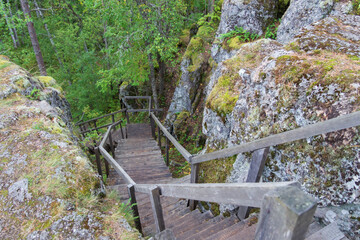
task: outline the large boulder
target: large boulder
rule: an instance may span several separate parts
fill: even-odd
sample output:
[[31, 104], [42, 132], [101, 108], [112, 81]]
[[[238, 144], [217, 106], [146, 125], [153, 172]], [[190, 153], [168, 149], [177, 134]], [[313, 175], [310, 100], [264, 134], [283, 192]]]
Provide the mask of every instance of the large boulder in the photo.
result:
[[[124, 220], [120, 213], [117, 200], [104, 197], [105, 190], [101, 179], [76, 141], [72, 138], [72, 134], [62, 118], [69, 111], [67, 102], [55, 80], [49, 77], [36, 78], [17, 65], [11, 62], [5, 57], [0, 56], [0, 210], [0, 239], [100, 239], [106, 235], [107, 239], [128, 238], [138, 239], [137, 232], [130, 233], [123, 228], [119, 220]], [[109, 209], [103, 211], [99, 206]], [[115, 231], [108, 231], [111, 227]]]
[[[203, 132], [207, 135], [206, 152], [211, 152], [215, 150], [251, 141], [360, 110], [359, 94], [360, 86], [360, 61], [358, 53], [360, 31], [358, 27], [358, 16], [343, 15], [335, 17], [328, 17], [312, 24], [300, 31], [293, 42], [283, 45], [275, 41], [262, 39], [252, 43], [243, 44], [230, 58], [219, 63], [216, 68], [206, 89], [207, 97], [203, 120]], [[360, 167], [358, 163], [360, 158], [359, 141], [359, 127], [336, 132], [270, 148], [263, 176], [263, 181], [299, 181], [302, 185], [303, 189], [317, 198], [321, 206], [335, 206], [340, 205], [345, 209], [354, 209], [351, 214], [341, 216], [340, 228], [353, 238], [358, 233], [359, 223], [356, 219], [360, 210], [359, 193], [359, 183]], [[200, 182], [241, 182], [245, 180], [252, 154], [246, 153], [230, 158], [200, 164]], [[221, 206], [222, 211], [234, 209], [230, 206]]]
[[235, 29], [235, 27], [241, 27], [250, 32], [262, 35], [268, 25], [276, 18], [278, 7], [278, 1], [274, 0], [224, 0], [223, 4], [220, 24], [218, 30], [217, 35], [223, 34]]
[[282, 18], [280, 26], [278, 28], [277, 36], [277, 40], [282, 43], [288, 43], [293, 39], [300, 29], [311, 24], [320, 20], [328, 16], [331, 12], [333, 8], [335, 0], [291, 0], [289, 7]]

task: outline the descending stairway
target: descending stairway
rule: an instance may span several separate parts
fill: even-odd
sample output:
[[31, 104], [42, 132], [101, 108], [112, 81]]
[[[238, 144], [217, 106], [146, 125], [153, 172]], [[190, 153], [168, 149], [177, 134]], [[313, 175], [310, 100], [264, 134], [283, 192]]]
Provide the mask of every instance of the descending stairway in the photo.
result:
[[[161, 201], [162, 209], [165, 221], [166, 229], [171, 229], [178, 240], [183, 239], [191, 239], [230, 240], [236, 239], [249, 240], [253, 240], [255, 236], [256, 225], [251, 218], [244, 221], [240, 221], [234, 216], [226, 218], [222, 216], [214, 217], [210, 211], [202, 213], [198, 210], [191, 211], [187, 206], [187, 201], [183, 199], [178, 199], [161, 196]], [[115, 153], [116, 157], [115, 159], [136, 183], [190, 183], [189, 176], [179, 179], [173, 179], [169, 170], [165, 164], [159, 147], [151, 135], [151, 129], [149, 124], [128, 124], [127, 131], [128, 138], [124, 139], [116, 138], [117, 144]], [[136, 193], [136, 195], [142, 229], [145, 236], [152, 236], [156, 233], [153, 215], [149, 195], [141, 193]], [[124, 202], [128, 200], [127, 185], [112, 168], [108, 180], [108, 188], [117, 190], [121, 198]], [[321, 227], [314, 223], [310, 226], [307, 236], [312, 240], [329, 239], [343, 240], [347, 238], [338, 230], [336, 226], [331, 226], [337, 234], [337, 238], [328, 238], [325, 231], [321, 236]]]

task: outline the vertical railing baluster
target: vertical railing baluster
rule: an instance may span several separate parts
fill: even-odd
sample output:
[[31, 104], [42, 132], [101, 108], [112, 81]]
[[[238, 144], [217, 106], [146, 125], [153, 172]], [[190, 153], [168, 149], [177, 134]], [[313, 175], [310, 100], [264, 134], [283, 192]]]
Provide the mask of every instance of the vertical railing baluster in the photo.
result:
[[98, 147], [95, 147], [94, 149], [96, 158], [96, 162], [99, 175], [102, 176], [103, 176], [101, 166], [100, 156], [100, 152]]
[[128, 192], [131, 204], [131, 206], [134, 218], [134, 221], [136, 229], [138, 229], [139, 232], [142, 233], [142, 230], [140, 218], [139, 214], [138, 209], [135, 192], [135, 188], [134, 185], [130, 184], [126, 187], [128, 188]]
[[169, 166], [169, 140], [166, 136], [166, 165]]
[[165, 230], [165, 224], [164, 220], [163, 215], [160, 198], [160, 188], [156, 186], [150, 189], [150, 198], [153, 212], [156, 228], [157, 232], [159, 233], [164, 230]]
[[[199, 164], [191, 164], [191, 170], [190, 183], [198, 183]], [[190, 200], [189, 202], [189, 206], [190, 210], [195, 210], [195, 209], [197, 205], [197, 201], [195, 200]], [[190, 161], [191, 163], [191, 158]]]

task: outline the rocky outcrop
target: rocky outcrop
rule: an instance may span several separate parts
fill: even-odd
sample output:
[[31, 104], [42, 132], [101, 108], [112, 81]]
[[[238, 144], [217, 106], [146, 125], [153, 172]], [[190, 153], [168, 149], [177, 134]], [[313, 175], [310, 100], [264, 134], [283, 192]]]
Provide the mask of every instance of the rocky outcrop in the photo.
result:
[[217, 34], [218, 35], [226, 33], [235, 29], [235, 27], [241, 27], [249, 32], [254, 33], [261, 35], [263, 34], [267, 26], [276, 18], [278, 7], [278, 1], [274, 0], [224, 0], [222, 10], [221, 19]]
[[332, 10], [334, 5], [335, 1], [331, 0], [291, 0], [290, 5], [281, 20], [281, 23], [278, 29], [277, 36], [277, 40], [282, 43], [288, 43], [293, 39], [300, 29], [311, 24], [320, 20], [328, 16]]
[[[205, 89], [206, 101], [203, 118], [203, 132], [207, 137], [205, 152], [209, 152], [238, 144], [249, 142], [264, 137], [360, 110], [359, 100], [360, 76], [359, 35], [359, 16], [346, 15], [348, 3], [334, 3], [330, 1], [309, 1], [315, 6], [310, 9], [301, 0], [292, 2], [283, 19], [282, 41], [289, 43], [285, 45], [273, 40], [263, 39], [250, 43], [242, 44], [238, 50], [226, 51], [213, 44], [213, 56], [217, 64]], [[323, 212], [317, 216], [325, 223], [336, 221], [349, 238], [354, 239], [360, 235], [358, 218], [360, 213], [359, 190], [360, 167], [357, 160], [360, 159], [359, 142], [359, 128], [353, 128], [271, 148], [262, 179], [266, 181], [299, 181], [302, 185], [303, 189], [317, 198]], [[248, 153], [231, 158], [218, 160], [201, 164], [200, 170], [201, 182], [242, 182], [246, 177], [252, 155]], [[234, 210], [235, 206], [221, 206], [221, 211]], [[285, 34], [285, 27], [291, 30]], [[300, 14], [290, 18], [296, 12]]]
[[0, 239], [117, 239], [123, 236], [138, 238], [138, 233], [127, 231], [124, 227], [122, 214], [117, 206], [119, 202], [113, 197], [104, 197], [105, 192], [102, 182], [78, 144], [73, 139], [65, 121], [70, 119], [68, 104], [60, 88], [56, 85], [56, 81], [49, 77], [41, 78], [32, 77], [28, 72], [1, 56], [0, 61], [0, 204]]

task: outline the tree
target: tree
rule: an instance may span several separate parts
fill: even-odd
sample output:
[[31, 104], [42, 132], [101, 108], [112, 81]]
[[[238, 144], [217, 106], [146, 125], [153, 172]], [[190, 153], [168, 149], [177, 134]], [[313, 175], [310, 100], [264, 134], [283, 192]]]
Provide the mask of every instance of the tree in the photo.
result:
[[28, 30], [31, 41], [36, 58], [38, 65], [40, 73], [43, 77], [47, 75], [46, 69], [41, 51], [39, 43], [37, 37], [33, 22], [32, 23], [31, 16], [29, 6], [27, 0], [20, 0], [21, 4], [26, 20]]

